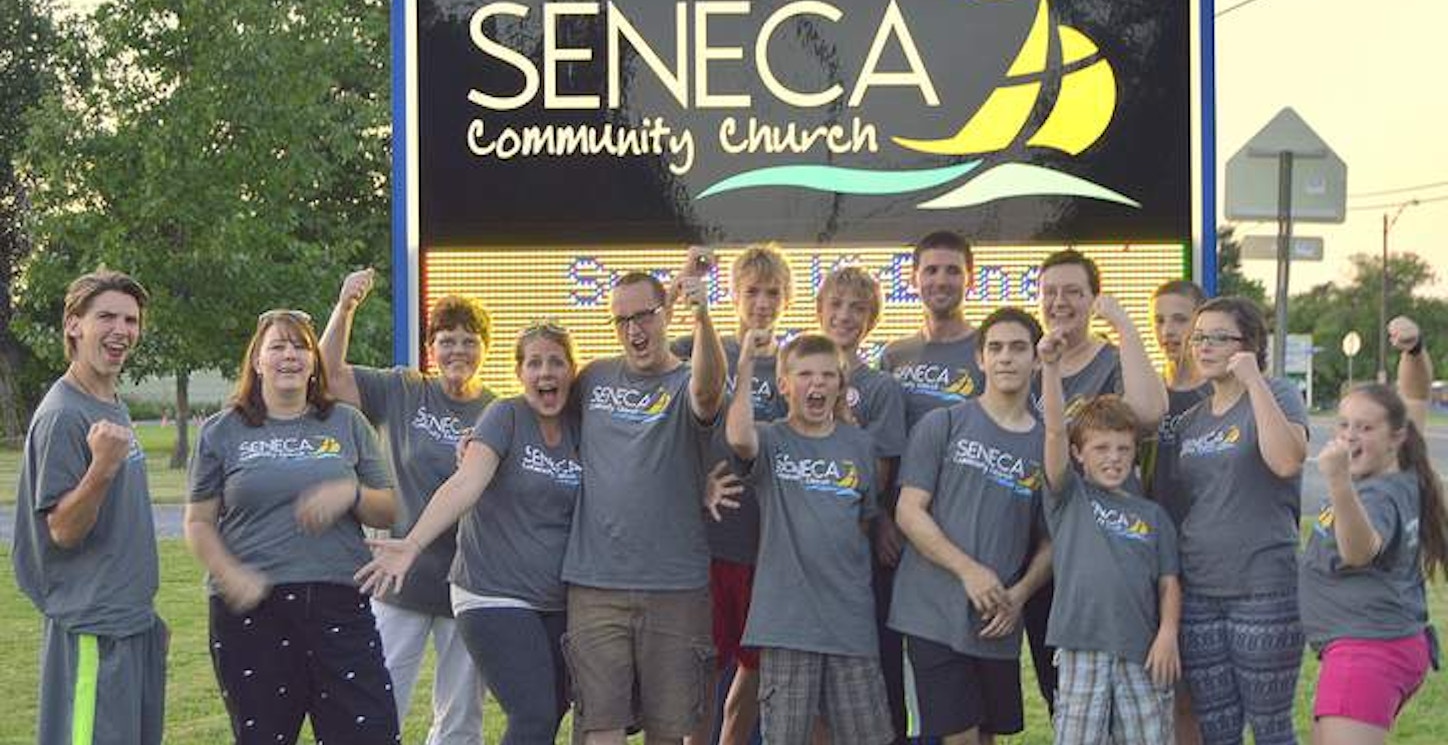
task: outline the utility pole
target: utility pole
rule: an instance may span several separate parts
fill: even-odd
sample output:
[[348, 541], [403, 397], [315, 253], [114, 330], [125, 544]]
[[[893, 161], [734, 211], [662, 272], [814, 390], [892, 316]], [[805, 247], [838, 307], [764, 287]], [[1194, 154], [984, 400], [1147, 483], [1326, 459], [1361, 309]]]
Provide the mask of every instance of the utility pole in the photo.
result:
[[1387, 303], [1389, 288], [1389, 237], [1390, 231], [1402, 214], [1407, 208], [1418, 204], [1418, 200], [1414, 199], [1400, 204], [1390, 219], [1387, 213], [1383, 214], [1382, 255], [1380, 293], [1380, 314], [1377, 371], [1377, 383], [1387, 383], [1386, 351], [1388, 346], [1387, 331], [1388, 316]]

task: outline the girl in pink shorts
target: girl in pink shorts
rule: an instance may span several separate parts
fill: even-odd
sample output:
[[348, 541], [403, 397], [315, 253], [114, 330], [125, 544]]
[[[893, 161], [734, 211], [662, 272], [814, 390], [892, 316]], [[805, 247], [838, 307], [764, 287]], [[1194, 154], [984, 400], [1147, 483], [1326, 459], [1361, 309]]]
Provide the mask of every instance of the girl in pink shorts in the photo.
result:
[[1320, 745], [1383, 743], [1401, 709], [1423, 681], [1430, 663], [1430, 633], [1427, 616], [1425, 577], [1448, 567], [1448, 528], [1439, 480], [1430, 463], [1419, 425], [1408, 417], [1403, 399], [1389, 386], [1374, 384], [1355, 388], [1340, 403], [1336, 437], [1317, 456], [1329, 490], [1315, 521], [1301, 563], [1299, 593], [1302, 623], [1309, 643], [1320, 653], [1321, 665], [1314, 710], [1314, 742]]

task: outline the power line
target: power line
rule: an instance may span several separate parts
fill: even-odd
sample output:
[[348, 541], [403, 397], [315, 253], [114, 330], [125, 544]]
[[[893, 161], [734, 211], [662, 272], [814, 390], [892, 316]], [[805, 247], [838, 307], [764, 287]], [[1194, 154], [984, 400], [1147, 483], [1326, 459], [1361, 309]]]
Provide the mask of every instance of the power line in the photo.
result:
[[1388, 195], [1429, 189], [1448, 186], [1448, 181], [1440, 181], [1430, 183], [1371, 191], [1352, 193], [1347, 196], [1350, 198], [1355, 198]]
[[1219, 18], [1238, 9], [1259, 1], [1260, 0], [1241, 0], [1241, 2], [1219, 11], [1215, 13], [1215, 17]]
[[[1346, 208], [1350, 211], [1385, 210], [1401, 206], [1406, 203], [1400, 201], [1386, 203], [1367, 205], [1354, 206]], [[1414, 204], [1424, 204], [1448, 201], [1448, 195], [1438, 197], [1415, 199], [1410, 202]]]

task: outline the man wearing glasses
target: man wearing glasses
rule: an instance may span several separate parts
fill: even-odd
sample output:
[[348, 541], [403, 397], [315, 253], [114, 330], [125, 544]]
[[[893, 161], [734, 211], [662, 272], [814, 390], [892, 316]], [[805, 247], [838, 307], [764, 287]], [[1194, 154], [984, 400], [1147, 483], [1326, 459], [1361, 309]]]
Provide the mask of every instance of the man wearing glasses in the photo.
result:
[[583, 728], [587, 745], [622, 745], [629, 725], [641, 724], [651, 744], [679, 742], [694, 729], [713, 664], [708, 578], [709, 557], [699, 496], [703, 491], [703, 448], [723, 406], [726, 370], [721, 343], [709, 316], [703, 276], [712, 262], [706, 250], [691, 247], [687, 264], [677, 279], [676, 295], [690, 306], [694, 320], [692, 365], [683, 363], [670, 351], [666, 333], [674, 312], [663, 284], [649, 273], [633, 272], [620, 277], [612, 293], [611, 314], [623, 355], [591, 362], [574, 384], [581, 411], [581, 453], [583, 484], [563, 568], [563, 579], [570, 584], [565, 649], [576, 694], [575, 726]]
[[168, 631], [153, 607], [159, 581], [157, 551], [144, 454], [134, 434], [127, 409], [116, 395], [122, 367], [139, 342], [147, 291], [132, 278], [119, 272], [100, 270], [73, 280], [64, 298], [63, 331], [68, 370], [50, 389], [34, 413], [26, 440], [19, 481], [12, 558], [18, 585], [45, 616], [37, 743], [161, 743]]

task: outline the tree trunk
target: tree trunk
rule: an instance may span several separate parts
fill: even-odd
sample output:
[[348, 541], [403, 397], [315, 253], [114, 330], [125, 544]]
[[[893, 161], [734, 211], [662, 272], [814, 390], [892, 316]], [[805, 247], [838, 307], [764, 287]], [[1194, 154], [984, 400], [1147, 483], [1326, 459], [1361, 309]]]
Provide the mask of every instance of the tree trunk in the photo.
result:
[[27, 421], [27, 403], [19, 380], [20, 358], [18, 351], [10, 349], [8, 334], [0, 334], [0, 445], [18, 445], [25, 438]]
[[177, 372], [176, 377], [176, 408], [175, 412], [176, 432], [176, 439], [170, 463], [170, 467], [174, 469], [184, 469], [187, 465], [189, 450], [188, 430], [190, 415], [188, 386], [189, 382], [189, 372]]

